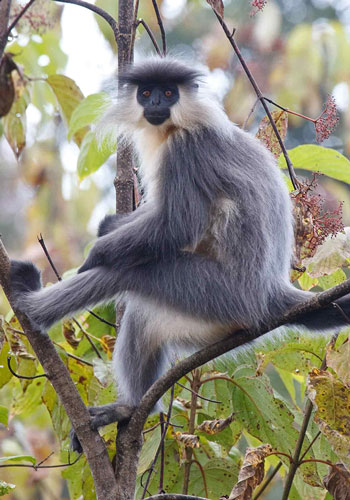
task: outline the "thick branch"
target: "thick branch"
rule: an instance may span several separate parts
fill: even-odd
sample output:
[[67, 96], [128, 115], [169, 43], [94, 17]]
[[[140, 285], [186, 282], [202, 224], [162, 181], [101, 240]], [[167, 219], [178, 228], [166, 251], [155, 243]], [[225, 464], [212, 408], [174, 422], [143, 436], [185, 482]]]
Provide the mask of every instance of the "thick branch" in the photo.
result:
[[116, 500], [116, 483], [105, 445], [97, 431], [92, 431], [90, 427], [90, 416], [72, 380], [66, 367], [62, 361], [48, 335], [33, 329], [27, 317], [13, 306], [11, 302], [11, 290], [9, 278], [10, 261], [0, 238], [0, 283], [37, 357], [49, 379], [70, 419], [73, 426], [82, 445], [94, 479], [97, 498], [103, 500]]
[[11, 0], [0, 0], [0, 61], [1, 61], [7, 42], [7, 34], [9, 18], [11, 4]]

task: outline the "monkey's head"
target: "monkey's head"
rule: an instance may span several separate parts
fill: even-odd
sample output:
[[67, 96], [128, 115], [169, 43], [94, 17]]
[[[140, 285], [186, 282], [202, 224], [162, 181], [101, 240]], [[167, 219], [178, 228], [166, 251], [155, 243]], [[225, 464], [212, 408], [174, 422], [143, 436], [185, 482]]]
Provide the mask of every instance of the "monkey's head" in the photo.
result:
[[224, 126], [227, 118], [216, 98], [212, 94], [206, 83], [205, 72], [197, 69], [195, 63], [188, 63], [169, 56], [163, 57], [153, 56], [131, 65], [118, 76], [118, 91], [115, 102], [104, 115], [99, 126], [101, 136], [107, 134], [113, 136], [120, 135], [127, 139], [132, 138], [134, 133], [147, 128], [151, 131], [163, 133], [173, 129], [181, 129], [192, 130], [199, 126]]
[[172, 118], [172, 111], [177, 109], [185, 95], [191, 94], [194, 96], [198, 89], [198, 81], [201, 76], [200, 72], [187, 66], [183, 63], [169, 57], [165, 58], [154, 57], [130, 67], [126, 72], [119, 76], [119, 82], [122, 87], [122, 91], [127, 94], [129, 98], [136, 97], [136, 100], [140, 107], [135, 115], [141, 114], [148, 123], [154, 126], [159, 126], [163, 124], [168, 120], [170, 124], [174, 124]]

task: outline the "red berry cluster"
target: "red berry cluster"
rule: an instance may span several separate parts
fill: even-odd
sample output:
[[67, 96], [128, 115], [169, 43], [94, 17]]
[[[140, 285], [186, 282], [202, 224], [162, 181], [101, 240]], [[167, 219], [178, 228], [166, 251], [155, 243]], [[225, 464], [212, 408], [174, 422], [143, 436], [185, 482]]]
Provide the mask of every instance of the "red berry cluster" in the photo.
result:
[[252, 16], [253, 16], [258, 12], [262, 10], [265, 6], [267, 2], [267, 0], [252, 0], [251, 2], [251, 6], [252, 8], [250, 14]]
[[319, 143], [329, 138], [329, 137], [337, 125], [339, 118], [337, 115], [337, 110], [336, 106], [335, 99], [332, 95], [328, 95], [325, 105], [325, 108], [319, 117], [315, 121], [314, 123], [316, 131], [316, 139]]
[[318, 246], [322, 243], [328, 235], [334, 236], [339, 232], [344, 230], [342, 219], [342, 203], [340, 203], [337, 209], [331, 212], [325, 212], [323, 209], [323, 202], [321, 195], [311, 193], [317, 185], [316, 179], [317, 173], [314, 173], [312, 179], [299, 184], [298, 190], [290, 194], [294, 204], [294, 210], [296, 221], [296, 258], [299, 264], [306, 258], [314, 255]]

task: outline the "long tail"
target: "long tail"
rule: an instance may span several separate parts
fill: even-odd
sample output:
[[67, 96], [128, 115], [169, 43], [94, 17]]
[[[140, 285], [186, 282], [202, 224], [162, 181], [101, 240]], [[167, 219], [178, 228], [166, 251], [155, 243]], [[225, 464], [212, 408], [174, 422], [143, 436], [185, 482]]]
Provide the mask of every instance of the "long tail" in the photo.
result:
[[[293, 324], [303, 326], [311, 330], [316, 330], [320, 331], [325, 330], [329, 330], [346, 326], [350, 324], [350, 294], [349, 294], [335, 301], [336, 305], [332, 304], [313, 312], [309, 312], [301, 315]], [[284, 312], [311, 298], [315, 294], [299, 290], [290, 285], [288, 288], [283, 291], [284, 307]]]

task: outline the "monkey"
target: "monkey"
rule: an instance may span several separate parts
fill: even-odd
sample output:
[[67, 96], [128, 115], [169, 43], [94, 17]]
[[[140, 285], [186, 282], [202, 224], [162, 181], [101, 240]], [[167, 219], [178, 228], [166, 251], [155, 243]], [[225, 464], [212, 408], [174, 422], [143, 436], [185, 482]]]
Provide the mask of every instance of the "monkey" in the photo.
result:
[[[130, 214], [107, 216], [99, 225], [98, 238], [77, 274], [48, 288], [42, 288], [39, 270], [31, 262], [11, 261], [12, 297], [18, 309], [26, 313], [34, 327], [44, 332], [57, 321], [82, 309], [113, 300], [123, 300], [125, 309], [113, 356], [113, 366], [120, 406], [136, 407], [147, 390], [166, 369], [178, 353], [197, 350], [245, 328], [258, 328], [311, 297], [312, 293], [296, 289], [289, 281], [294, 236], [292, 207], [286, 183], [273, 155], [254, 137], [231, 122], [217, 99], [210, 93], [203, 70], [177, 59], [168, 56], [149, 58], [130, 67], [118, 77], [118, 95], [101, 120], [100, 131], [102, 135], [116, 135], [134, 146], [144, 191], [143, 202]], [[333, 306], [299, 317], [298, 326], [313, 330], [337, 329], [345, 324], [345, 319]], [[110, 408], [102, 407], [90, 411], [96, 428], [117, 419]], [[350, 294], [337, 301], [346, 315], [350, 316]], [[76, 439], [73, 448], [80, 449]]]

